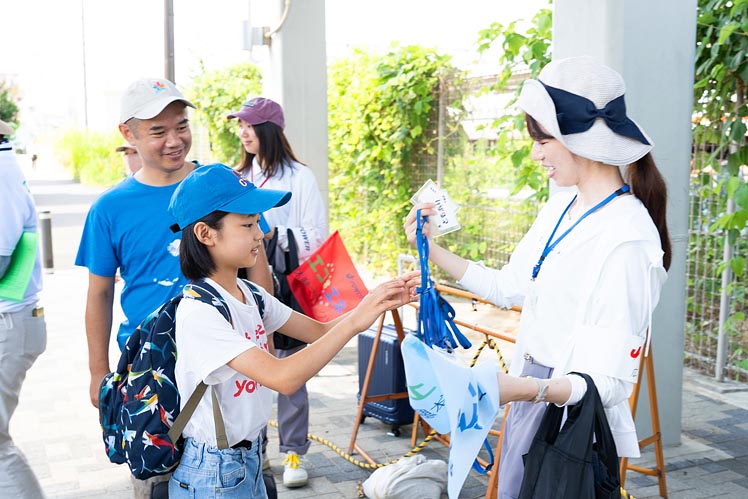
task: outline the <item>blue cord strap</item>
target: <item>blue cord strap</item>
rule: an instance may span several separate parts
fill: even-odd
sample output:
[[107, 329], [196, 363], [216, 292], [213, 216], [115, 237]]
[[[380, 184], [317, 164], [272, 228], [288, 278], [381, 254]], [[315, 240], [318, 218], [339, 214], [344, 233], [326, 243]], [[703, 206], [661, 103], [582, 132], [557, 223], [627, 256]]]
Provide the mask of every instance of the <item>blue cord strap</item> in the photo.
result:
[[487, 473], [493, 468], [494, 462], [494, 455], [489, 442], [487, 438], [483, 444], [488, 454], [489, 459], [485, 467], [482, 466], [477, 459], [473, 462], [472, 467], [476, 472], [482, 475]]
[[421, 285], [417, 290], [420, 296], [420, 303], [417, 333], [419, 338], [431, 347], [437, 346], [451, 352], [459, 345], [465, 348], [471, 348], [471, 343], [460, 331], [454, 321], [456, 314], [454, 309], [437, 291], [430, 277], [429, 266], [429, 248], [428, 239], [423, 233], [423, 226], [428, 217], [422, 217], [419, 209], [416, 214], [417, 218], [416, 238], [421, 274]]
[[[431, 347], [437, 346], [452, 352], [459, 345], [466, 349], [471, 347], [471, 343], [460, 331], [454, 321], [456, 313], [453, 307], [439, 294], [430, 277], [429, 266], [429, 248], [428, 239], [423, 233], [423, 226], [428, 218], [421, 216], [421, 210], [416, 210], [417, 223], [416, 238], [421, 274], [421, 285], [417, 290], [420, 296], [417, 332], [419, 339]], [[487, 465], [483, 467], [476, 458], [472, 465], [473, 469], [480, 474], [484, 474], [491, 470], [494, 464], [494, 456], [489, 442], [486, 437], [483, 444], [488, 453], [489, 460]]]
[[539, 273], [545, 259], [562, 240], [585, 218], [598, 210], [617, 197], [630, 191], [630, 187], [627, 183], [603, 200], [588, 210], [568, 229], [553, 242], [553, 238], [562, 222], [566, 214], [577, 199], [576, 194], [562, 213], [547, 242], [546, 243], [537, 263], [533, 268], [531, 280], [535, 280]]

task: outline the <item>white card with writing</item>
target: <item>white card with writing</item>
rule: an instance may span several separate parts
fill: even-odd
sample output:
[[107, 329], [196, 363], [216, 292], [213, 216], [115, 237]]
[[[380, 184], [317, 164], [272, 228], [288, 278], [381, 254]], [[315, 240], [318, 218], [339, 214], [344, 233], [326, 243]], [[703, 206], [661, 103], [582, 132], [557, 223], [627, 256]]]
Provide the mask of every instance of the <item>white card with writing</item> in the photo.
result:
[[430, 178], [424, 184], [414, 195], [410, 201], [415, 205], [423, 203], [431, 203], [435, 204], [437, 213], [436, 220], [429, 220], [432, 224], [432, 235], [435, 237], [461, 229], [457, 216], [460, 207], [454, 202], [446, 191], [438, 187]]

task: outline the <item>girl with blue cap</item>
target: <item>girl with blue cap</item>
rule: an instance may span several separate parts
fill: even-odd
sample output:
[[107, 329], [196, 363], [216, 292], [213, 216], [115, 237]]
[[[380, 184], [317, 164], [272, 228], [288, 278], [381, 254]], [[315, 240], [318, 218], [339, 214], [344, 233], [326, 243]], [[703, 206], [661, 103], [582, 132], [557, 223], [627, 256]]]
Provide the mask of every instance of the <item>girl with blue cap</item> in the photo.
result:
[[[295, 312], [258, 286], [253, 290], [242, 280], [237, 278], [238, 268], [253, 267], [261, 249], [264, 235], [259, 226], [260, 213], [288, 202], [292, 194], [288, 192], [257, 188], [237, 172], [220, 163], [196, 169], [184, 179], [173, 195], [169, 210], [176, 222], [172, 229], [182, 231], [180, 262], [183, 273], [190, 280], [203, 280], [219, 293], [216, 297], [228, 307], [232, 323], [228, 322], [215, 307], [196, 300], [181, 300], [177, 310], [176, 321], [178, 357], [175, 370], [177, 384], [182, 394], [192, 393], [200, 382], [207, 384], [215, 394], [225, 425], [228, 448], [218, 448], [212, 397], [203, 397], [183, 432], [185, 440], [183, 455], [169, 483], [169, 495], [172, 499], [184, 497], [266, 498], [266, 492], [261, 473], [260, 432], [267, 424], [272, 411], [272, 390], [287, 394], [295, 391], [329, 362], [352, 337], [368, 328], [379, 315], [410, 302], [415, 294], [416, 278], [411, 275], [387, 281], [370, 292], [353, 311], [327, 323], [322, 323]], [[311, 344], [289, 358], [279, 359], [268, 352], [268, 335], [279, 331]], [[262, 316], [252, 292], [265, 304]]]

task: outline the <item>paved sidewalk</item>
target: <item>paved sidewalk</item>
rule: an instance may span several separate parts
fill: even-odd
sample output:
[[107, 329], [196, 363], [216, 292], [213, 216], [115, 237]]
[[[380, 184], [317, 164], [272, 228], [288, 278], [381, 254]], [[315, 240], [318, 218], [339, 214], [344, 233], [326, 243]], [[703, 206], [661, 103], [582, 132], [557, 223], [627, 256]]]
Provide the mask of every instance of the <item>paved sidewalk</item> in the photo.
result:
[[[93, 498], [122, 499], [132, 497], [128, 471], [123, 467], [110, 464], [104, 454], [97, 412], [89, 403], [87, 353], [83, 321], [88, 271], [71, 266], [88, 203], [101, 191], [78, 186], [60, 175], [47, 179], [41, 171], [28, 176], [40, 210], [49, 209], [53, 212], [56, 271], [46, 275], [43, 295], [49, 338], [47, 350], [29, 372], [10, 430], [16, 442], [26, 454], [49, 498]], [[682, 445], [665, 449], [669, 497], [689, 499], [717, 497], [748, 498], [748, 393], [724, 391], [731, 386], [718, 385], [691, 371], [684, 373]], [[310, 432], [347, 450], [355, 417], [358, 386], [357, 342], [355, 338], [308, 386], [312, 408]], [[357, 486], [371, 474], [342, 458], [329, 448], [314, 441], [307, 456], [310, 484], [305, 488], [288, 490], [279, 485], [280, 498], [357, 498]], [[401, 437], [388, 436], [389, 426], [368, 417], [360, 430], [357, 442], [376, 460], [385, 461], [400, 456], [410, 448], [410, 425], [403, 427]], [[656, 479], [630, 472], [626, 486], [629, 492], [639, 499], [658, 497]], [[488, 480], [471, 471], [460, 498], [482, 498]], [[269, 456], [276, 479], [281, 482], [282, 469], [275, 430], [270, 428]], [[433, 441], [423, 452], [429, 458], [447, 459], [447, 448]], [[646, 465], [654, 461], [650, 450], [636, 463]], [[482, 309], [479, 313], [497, 320], [496, 312]], [[112, 364], [118, 357], [116, 346], [112, 344]], [[501, 316], [509, 327], [516, 318]], [[461, 305], [457, 314], [470, 313]]]

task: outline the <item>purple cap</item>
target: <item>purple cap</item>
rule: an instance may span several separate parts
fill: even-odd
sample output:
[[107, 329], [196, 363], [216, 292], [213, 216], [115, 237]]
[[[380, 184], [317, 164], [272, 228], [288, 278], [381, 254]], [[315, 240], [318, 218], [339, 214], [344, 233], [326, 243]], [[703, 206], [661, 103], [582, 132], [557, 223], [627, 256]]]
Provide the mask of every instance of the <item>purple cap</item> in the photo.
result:
[[268, 122], [273, 123], [283, 129], [285, 125], [283, 110], [279, 104], [272, 100], [262, 97], [258, 97], [245, 102], [240, 110], [227, 116], [227, 119], [238, 118], [252, 125], [257, 125]]

